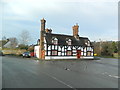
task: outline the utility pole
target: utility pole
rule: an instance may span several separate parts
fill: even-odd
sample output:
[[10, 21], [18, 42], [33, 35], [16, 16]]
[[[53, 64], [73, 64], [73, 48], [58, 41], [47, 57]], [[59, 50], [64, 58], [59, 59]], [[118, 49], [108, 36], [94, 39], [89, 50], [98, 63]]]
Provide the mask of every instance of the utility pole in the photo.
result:
[[101, 48], [102, 50], [101, 43], [101, 39], [99, 39], [100, 43], [99, 45], [100, 53], [100, 57], [101, 55]]

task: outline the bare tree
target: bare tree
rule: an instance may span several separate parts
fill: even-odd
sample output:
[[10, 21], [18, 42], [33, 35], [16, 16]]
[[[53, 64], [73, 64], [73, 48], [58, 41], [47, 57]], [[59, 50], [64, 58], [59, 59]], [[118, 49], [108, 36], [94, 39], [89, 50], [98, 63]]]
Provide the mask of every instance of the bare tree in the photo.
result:
[[17, 38], [10, 38], [11, 45], [10, 43], [11, 48], [16, 48], [17, 44], [18, 46], [18, 42]]
[[5, 43], [4, 47], [9, 48], [16, 48], [18, 44], [18, 42], [17, 38], [13, 37], [6, 39], [8, 40], [6, 44]]
[[20, 41], [20, 44], [27, 45], [28, 45], [29, 41], [30, 43], [31, 36], [30, 38], [30, 34], [27, 30], [23, 30], [20, 34], [20, 39], [19, 37]]
[[3, 35], [2, 40], [7, 40], [6, 36], [4, 36]]

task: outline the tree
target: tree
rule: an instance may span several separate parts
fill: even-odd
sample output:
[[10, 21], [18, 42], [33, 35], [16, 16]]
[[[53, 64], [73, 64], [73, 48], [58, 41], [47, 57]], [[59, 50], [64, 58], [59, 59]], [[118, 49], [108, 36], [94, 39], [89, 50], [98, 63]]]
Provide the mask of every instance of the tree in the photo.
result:
[[4, 36], [3, 35], [2, 40], [7, 40], [6, 36]]
[[[101, 43], [99, 42], [95, 42], [93, 43], [94, 47], [94, 52], [98, 54], [96, 55], [102, 56], [100, 55], [105, 56], [113, 56], [114, 53], [118, 53], [119, 49], [118, 51], [119, 48], [117, 47], [120, 46], [120, 42], [110, 41], [106, 41], [102, 42]], [[100, 47], [101, 45], [101, 49], [100, 51]]]
[[30, 41], [30, 34], [27, 30], [23, 30], [20, 34], [20, 39], [19, 37], [20, 41], [20, 44], [27, 45], [28, 45], [28, 44]]
[[28, 49], [28, 45], [20, 44], [18, 46], [19, 49], [26, 49], [27, 50]]
[[17, 44], [18, 46], [18, 42], [17, 38], [11, 38], [8, 40], [12, 43], [10, 43], [11, 48], [16, 48]]
[[13, 37], [9, 38], [8, 37], [6, 44], [3, 46], [7, 48], [13, 48], [11, 49], [16, 48], [17, 44], [18, 46], [18, 42], [17, 38]]
[[34, 52], [34, 45], [32, 45], [28, 47], [28, 51], [33, 52]]
[[117, 45], [119, 45], [115, 42], [112, 42], [112, 48], [114, 53], [117, 53], [118, 52], [118, 48]]
[[101, 42], [94, 42], [92, 43], [94, 47], [94, 53], [98, 55], [99, 56], [101, 56], [100, 43]]

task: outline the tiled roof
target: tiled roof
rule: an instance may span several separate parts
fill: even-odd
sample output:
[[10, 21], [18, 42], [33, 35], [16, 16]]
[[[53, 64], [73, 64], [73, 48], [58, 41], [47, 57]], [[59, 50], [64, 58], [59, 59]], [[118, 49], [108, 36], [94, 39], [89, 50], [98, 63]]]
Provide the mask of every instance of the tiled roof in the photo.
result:
[[46, 33], [45, 37], [47, 45], [48, 44], [52, 44], [52, 38], [57, 38], [58, 40], [58, 45], [67, 45], [66, 41], [67, 39], [71, 39], [72, 41], [72, 45], [86, 46], [85, 43], [86, 42], [90, 40], [86, 37], [79, 37], [79, 40], [77, 40], [74, 36], [61, 34], [60, 34]]

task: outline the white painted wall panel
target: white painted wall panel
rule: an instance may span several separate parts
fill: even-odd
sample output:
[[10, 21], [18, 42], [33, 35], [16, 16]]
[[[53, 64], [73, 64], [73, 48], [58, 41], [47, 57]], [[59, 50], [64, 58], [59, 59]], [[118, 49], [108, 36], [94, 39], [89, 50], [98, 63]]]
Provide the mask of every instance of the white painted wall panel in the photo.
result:
[[75, 49], [75, 47], [72, 48]]
[[91, 56], [93, 56], [93, 53], [91, 53]]
[[80, 50], [81, 48], [82, 47], [77, 48]]
[[47, 50], [46, 44], [44, 44], [45, 50]]
[[77, 59], [77, 57], [75, 56], [46, 56], [45, 59]]
[[49, 45], [48, 50], [51, 50], [51, 46], [50, 47]]
[[55, 46], [56, 51], [57, 50], [57, 46]]
[[71, 50], [71, 49], [70, 45], [67, 50]]
[[58, 55], [61, 55], [61, 52], [58, 52]]
[[61, 47], [59, 45], [58, 50], [61, 51]]
[[81, 48], [81, 51], [83, 51], [83, 48]]
[[83, 55], [83, 52], [81, 52], [81, 55]]
[[86, 55], [86, 53], [83, 54]]
[[52, 46], [52, 49], [54, 49], [54, 46]]
[[64, 55], [64, 53], [61, 54]]
[[50, 53], [52, 52], [48, 51], [48, 55], [50, 55]]
[[40, 46], [35, 46], [34, 49], [34, 53], [35, 57], [39, 58]]

